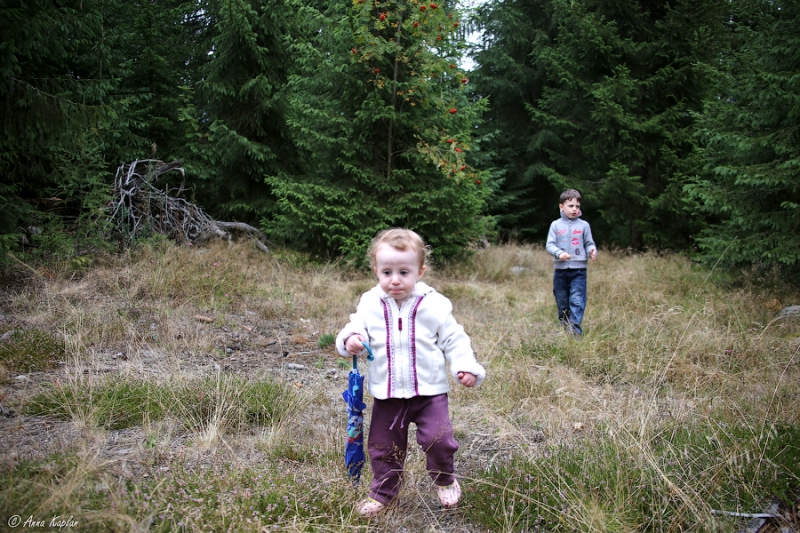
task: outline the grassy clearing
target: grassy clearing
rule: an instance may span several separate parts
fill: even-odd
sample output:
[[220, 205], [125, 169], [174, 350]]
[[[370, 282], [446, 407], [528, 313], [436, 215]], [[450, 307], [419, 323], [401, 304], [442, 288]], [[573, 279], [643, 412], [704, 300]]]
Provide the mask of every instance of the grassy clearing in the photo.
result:
[[[774, 281], [734, 284], [677, 256], [606, 252], [591, 266], [584, 338], [566, 338], [555, 320], [550, 257], [537, 247], [506, 246], [477, 251], [467, 263], [434, 267], [425, 280], [452, 299], [456, 317], [466, 328], [489, 377], [479, 390], [455, 387], [451, 394], [452, 417], [461, 448], [456, 461], [466, 495], [459, 511], [441, 511], [425, 472], [424, 455], [412, 446], [401, 503], [376, 521], [364, 522], [352, 516], [352, 505], [366, 494], [369, 466], [362, 486], [353, 491], [343, 473], [342, 456], [345, 419], [341, 397], [350, 361], [335, 355], [334, 336], [374, 279], [339, 264], [319, 264], [293, 253], [265, 255], [244, 245], [189, 248], [154, 239], [119, 258], [105, 258], [78, 279], [55, 275], [6, 297], [19, 324], [13, 342], [0, 344], [0, 361], [8, 374], [25, 373], [39, 378], [5, 382], [2, 403], [25, 415], [3, 427], [7, 446], [0, 454], [0, 509], [49, 521], [53, 515], [74, 516], [83, 531], [494, 531], [736, 531], [742, 523], [715, 511], [761, 512], [773, 497], [790, 504], [800, 493], [800, 325], [796, 319], [775, 319], [780, 306], [798, 304], [799, 293]], [[55, 452], [44, 444], [61, 426], [79, 429]], [[42, 353], [42, 363], [28, 366], [13, 353]], [[33, 429], [42, 420], [49, 429], [45, 439]]]
[[[744, 290], [722, 290], [707, 281], [708, 274], [677, 257], [613, 255], [592, 266], [586, 337], [567, 340], [548, 327], [531, 335], [516, 335], [516, 330], [536, 330], [540, 309], [531, 309], [531, 324], [517, 323], [498, 343], [497, 355], [491, 359], [493, 380], [485, 385], [483, 396], [505, 420], [512, 449], [511, 460], [486, 464], [486, 474], [475, 479], [477, 520], [494, 531], [562, 530], [617, 531], [733, 530], [736, 524], [715, 514], [711, 510], [763, 509], [772, 496], [795, 502], [800, 484], [798, 417], [798, 324], [772, 322], [775, 311], [769, 308], [770, 295]], [[532, 262], [524, 276], [545, 291], [546, 270]], [[526, 436], [521, 429], [540, 425], [552, 439], [544, 446]], [[498, 280], [495, 266], [485, 277]], [[501, 271], [510, 272], [508, 261]], [[471, 277], [480, 280], [480, 270]]]

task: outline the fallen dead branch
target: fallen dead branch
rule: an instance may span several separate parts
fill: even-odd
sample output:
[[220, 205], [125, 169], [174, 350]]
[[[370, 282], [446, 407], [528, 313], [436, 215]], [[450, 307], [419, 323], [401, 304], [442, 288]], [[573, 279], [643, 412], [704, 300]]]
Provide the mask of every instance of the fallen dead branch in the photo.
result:
[[147, 159], [121, 165], [117, 170], [114, 182], [114, 194], [111, 205], [111, 219], [120, 233], [128, 243], [151, 233], [157, 233], [179, 242], [197, 243], [216, 237], [231, 241], [233, 232], [243, 233], [253, 240], [254, 244], [264, 252], [269, 252], [269, 242], [261, 231], [247, 224], [240, 222], [226, 222], [214, 220], [199, 207], [178, 196], [183, 192], [183, 182], [174, 196], [156, 187], [157, 180], [163, 175], [174, 171], [184, 175], [180, 160], [168, 163], [158, 160]]

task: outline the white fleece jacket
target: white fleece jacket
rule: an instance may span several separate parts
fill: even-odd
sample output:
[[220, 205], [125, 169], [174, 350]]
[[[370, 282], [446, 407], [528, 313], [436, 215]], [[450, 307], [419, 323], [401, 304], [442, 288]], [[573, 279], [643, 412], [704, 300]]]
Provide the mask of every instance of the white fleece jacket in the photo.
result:
[[382, 290], [378, 285], [362, 295], [356, 312], [350, 316], [350, 321], [337, 336], [336, 345], [340, 355], [349, 356], [345, 349], [345, 342], [352, 335], [359, 334], [366, 338], [376, 359], [368, 363], [367, 380], [369, 393], [375, 398], [380, 399], [438, 395], [449, 391], [446, 363], [456, 381], [458, 372], [468, 372], [477, 376], [476, 387], [485, 379], [485, 368], [476, 361], [468, 335], [452, 316], [452, 302], [423, 282], [417, 282], [413, 294], [398, 308], [396, 300]]

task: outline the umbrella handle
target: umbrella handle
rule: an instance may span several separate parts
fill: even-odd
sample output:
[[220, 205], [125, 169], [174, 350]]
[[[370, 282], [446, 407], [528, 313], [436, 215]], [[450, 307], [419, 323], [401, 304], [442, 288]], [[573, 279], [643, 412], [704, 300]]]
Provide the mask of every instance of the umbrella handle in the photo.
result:
[[374, 356], [372, 351], [368, 343], [362, 341], [363, 347], [367, 350], [368, 354], [367, 359], [368, 361], [372, 361], [374, 360]]
[[[367, 350], [368, 354], [367, 359], [368, 361], [372, 361], [374, 360], [374, 356], [370, 347], [368, 343], [364, 341], [362, 341], [362, 343], [363, 347]], [[357, 355], [353, 355], [353, 369], [357, 371]]]

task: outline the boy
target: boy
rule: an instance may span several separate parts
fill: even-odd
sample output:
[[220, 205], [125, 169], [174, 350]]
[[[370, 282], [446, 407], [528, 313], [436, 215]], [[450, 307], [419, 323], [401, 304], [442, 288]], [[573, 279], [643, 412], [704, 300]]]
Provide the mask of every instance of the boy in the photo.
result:
[[581, 196], [577, 190], [569, 189], [561, 193], [559, 207], [561, 214], [560, 219], [553, 221], [549, 229], [545, 250], [554, 257], [554, 294], [557, 306], [559, 322], [572, 334], [582, 335], [581, 324], [586, 305], [586, 278], [588, 258], [594, 261], [597, 255], [597, 249], [593, 240], [589, 224], [579, 218], [581, 214], [580, 208]]
[[363, 341], [370, 344], [375, 359], [369, 363], [367, 375], [368, 389], [374, 400], [367, 444], [373, 474], [369, 498], [359, 503], [356, 512], [365, 517], [376, 516], [395, 499], [400, 490], [407, 447], [409, 425], [412, 421], [417, 427], [416, 441], [426, 452], [428, 472], [436, 486], [440, 503], [447, 508], [456, 506], [461, 498], [461, 489], [454, 475], [454, 455], [458, 448], [448, 411], [448, 379], [446, 362], [455, 381], [467, 387], [479, 386], [485, 377], [485, 370], [475, 359], [470, 339], [451, 314], [452, 304], [448, 299], [420, 280], [426, 270], [425, 260], [429, 250], [419, 235], [407, 229], [395, 228], [382, 231], [376, 236], [369, 251], [370, 264], [378, 278], [378, 285], [362, 295], [356, 312], [337, 337], [336, 345], [340, 355], [358, 355], [363, 349]]

